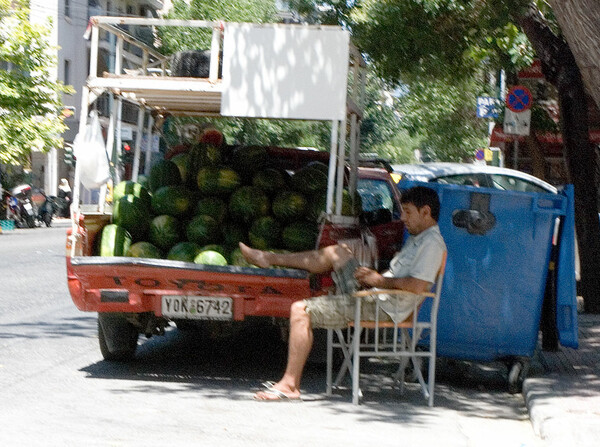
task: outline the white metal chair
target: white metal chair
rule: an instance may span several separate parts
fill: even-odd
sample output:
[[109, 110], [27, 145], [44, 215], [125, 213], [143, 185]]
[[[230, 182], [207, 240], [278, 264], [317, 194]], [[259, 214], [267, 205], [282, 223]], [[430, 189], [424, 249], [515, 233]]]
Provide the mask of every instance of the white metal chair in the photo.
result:
[[[360, 392], [359, 382], [360, 376], [360, 359], [364, 357], [376, 357], [397, 359], [401, 362], [398, 370], [393, 379], [400, 382], [400, 391], [404, 392], [405, 371], [409, 361], [413, 364], [414, 372], [429, 406], [433, 406], [434, 396], [437, 331], [437, 317], [446, 262], [445, 252], [432, 292], [422, 294], [423, 299], [416, 301], [411, 315], [401, 322], [379, 320], [380, 313], [384, 311], [380, 308], [381, 296], [397, 295], [403, 292], [396, 290], [363, 290], [351, 294], [357, 301], [354, 320], [349, 323], [345, 335], [342, 329], [329, 329], [327, 335], [327, 395], [331, 394], [333, 386], [338, 386], [348, 371], [352, 379], [352, 403], [358, 405]], [[376, 303], [375, 320], [362, 320], [361, 315], [361, 303], [367, 297], [373, 297]], [[333, 379], [333, 348], [341, 349], [344, 359], [334, 382]], [[420, 311], [422, 305], [428, 298], [432, 300], [431, 311], [426, 320]], [[423, 359], [428, 359], [428, 381], [424, 380], [422, 369]], [[419, 341], [429, 335], [429, 342], [419, 345]]]

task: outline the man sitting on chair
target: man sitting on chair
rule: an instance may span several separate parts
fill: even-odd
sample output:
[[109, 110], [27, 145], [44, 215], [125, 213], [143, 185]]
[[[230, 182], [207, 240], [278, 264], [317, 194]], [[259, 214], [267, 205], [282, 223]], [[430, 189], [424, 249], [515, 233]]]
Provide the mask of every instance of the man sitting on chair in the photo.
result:
[[[266, 389], [255, 394], [254, 399], [266, 401], [300, 399], [300, 382], [304, 367], [312, 346], [313, 336], [312, 328], [344, 328], [354, 317], [354, 300], [343, 294], [355, 291], [358, 285], [383, 289], [401, 289], [407, 293], [390, 299], [389, 308], [383, 307], [386, 313], [390, 307], [394, 309], [394, 314], [387, 317], [400, 322], [409, 316], [420, 293], [428, 292], [433, 284], [441, 264], [446, 247], [437, 223], [439, 217], [440, 205], [437, 193], [431, 188], [416, 186], [402, 193], [401, 201], [402, 207], [401, 219], [410, 236], [391, 262], [389, 270], [383, 274], [359, 264], [349, 247], [343, 244], [328, 246], [318, 250], [285, 254], [280, 254], [253, 249], [241, 243], [240, 248], [247, 261], [262, 268], [274, 265], [307, 270], [312, 273], [331, 272], [340, 295], [333, 296], [327, 295], [298, 301], [291, 304], [290, 327], [287, 368], [279, 383], [265, 383]], [[375, 303], [364, 303], [362, 312], [366, 319], [373, 319]]]

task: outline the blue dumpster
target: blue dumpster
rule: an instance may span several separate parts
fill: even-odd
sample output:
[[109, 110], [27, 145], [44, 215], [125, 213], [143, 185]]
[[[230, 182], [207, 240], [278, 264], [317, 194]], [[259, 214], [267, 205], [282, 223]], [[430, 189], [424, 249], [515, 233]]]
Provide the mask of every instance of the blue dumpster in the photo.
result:
[[468, 186], [402, 181], [398, 185], [401, 190], [416, 185], [428, 186], [436, 190], [441, 199], [440, 229], [448, 248], [448, 259], [438, 318], [438, 355], [456, 359], [480, 361], [502, 360], [532, 356], [536, 347], [553, 237], [558, 218], [562, 219], [562, 225], [557, 292], [557, 324], [560, 334], [560, 342], [566, 346], [577, 347], [577, 320], [574, 258], [573, 189], [569, 186], [560, 194], [518, 192]]

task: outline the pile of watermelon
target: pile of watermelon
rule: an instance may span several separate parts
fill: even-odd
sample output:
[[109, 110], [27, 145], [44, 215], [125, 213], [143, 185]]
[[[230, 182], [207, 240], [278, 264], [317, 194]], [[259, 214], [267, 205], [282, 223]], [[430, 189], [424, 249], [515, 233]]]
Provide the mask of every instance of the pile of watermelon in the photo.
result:
[[[153, 166], [145, 184], [125, 181], [117, 185], [113, 192], [113, 221], [101, 231], [100, 256], [125, 256], [166, 259], [217, 265], [248, 265], [239, 252], [238, 241], [263, 250], [301, 251], [315, 248], [319, 229], [317, 221], [325, 207], [328, 167], [321, 162], [312, 162], [292, 173], [273, 166], [266, 148], [261, 146], [230, 146], [225, 144], [222, 134], [211, 127], [203, 133], [198, 143], [193, 146], [178, 145], [166, 154], [165, 158]], [[361, 205], [344, 193], [342, 211], [347, 215], [356, 215]]]

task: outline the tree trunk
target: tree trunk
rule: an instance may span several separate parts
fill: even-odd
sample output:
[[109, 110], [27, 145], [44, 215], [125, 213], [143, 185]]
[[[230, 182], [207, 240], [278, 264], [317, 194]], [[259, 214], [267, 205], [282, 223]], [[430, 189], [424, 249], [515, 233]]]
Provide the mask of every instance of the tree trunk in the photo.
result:
[[527, 13], [517, 19], [533, 46], [542, 63], [544, 75], [558, 90], [562, 134], [569, 181], [574, 184], [575, 196], [575, 219], [581, 263], [581, 288], [586, 312], [600, 313], [600, 229], [596, 199], [598, 187], [595, 177], [596, 154], [589, 140], [588, 117], [584, 84], [574, 57], [567, 43], [552, 32], [537, 9], [533, 5]]
[[593, 97], [596, 104], [600, 107], [600, 2], [596, 0], [549, 0], [566, 40], [574, 56], [589, 94]]

